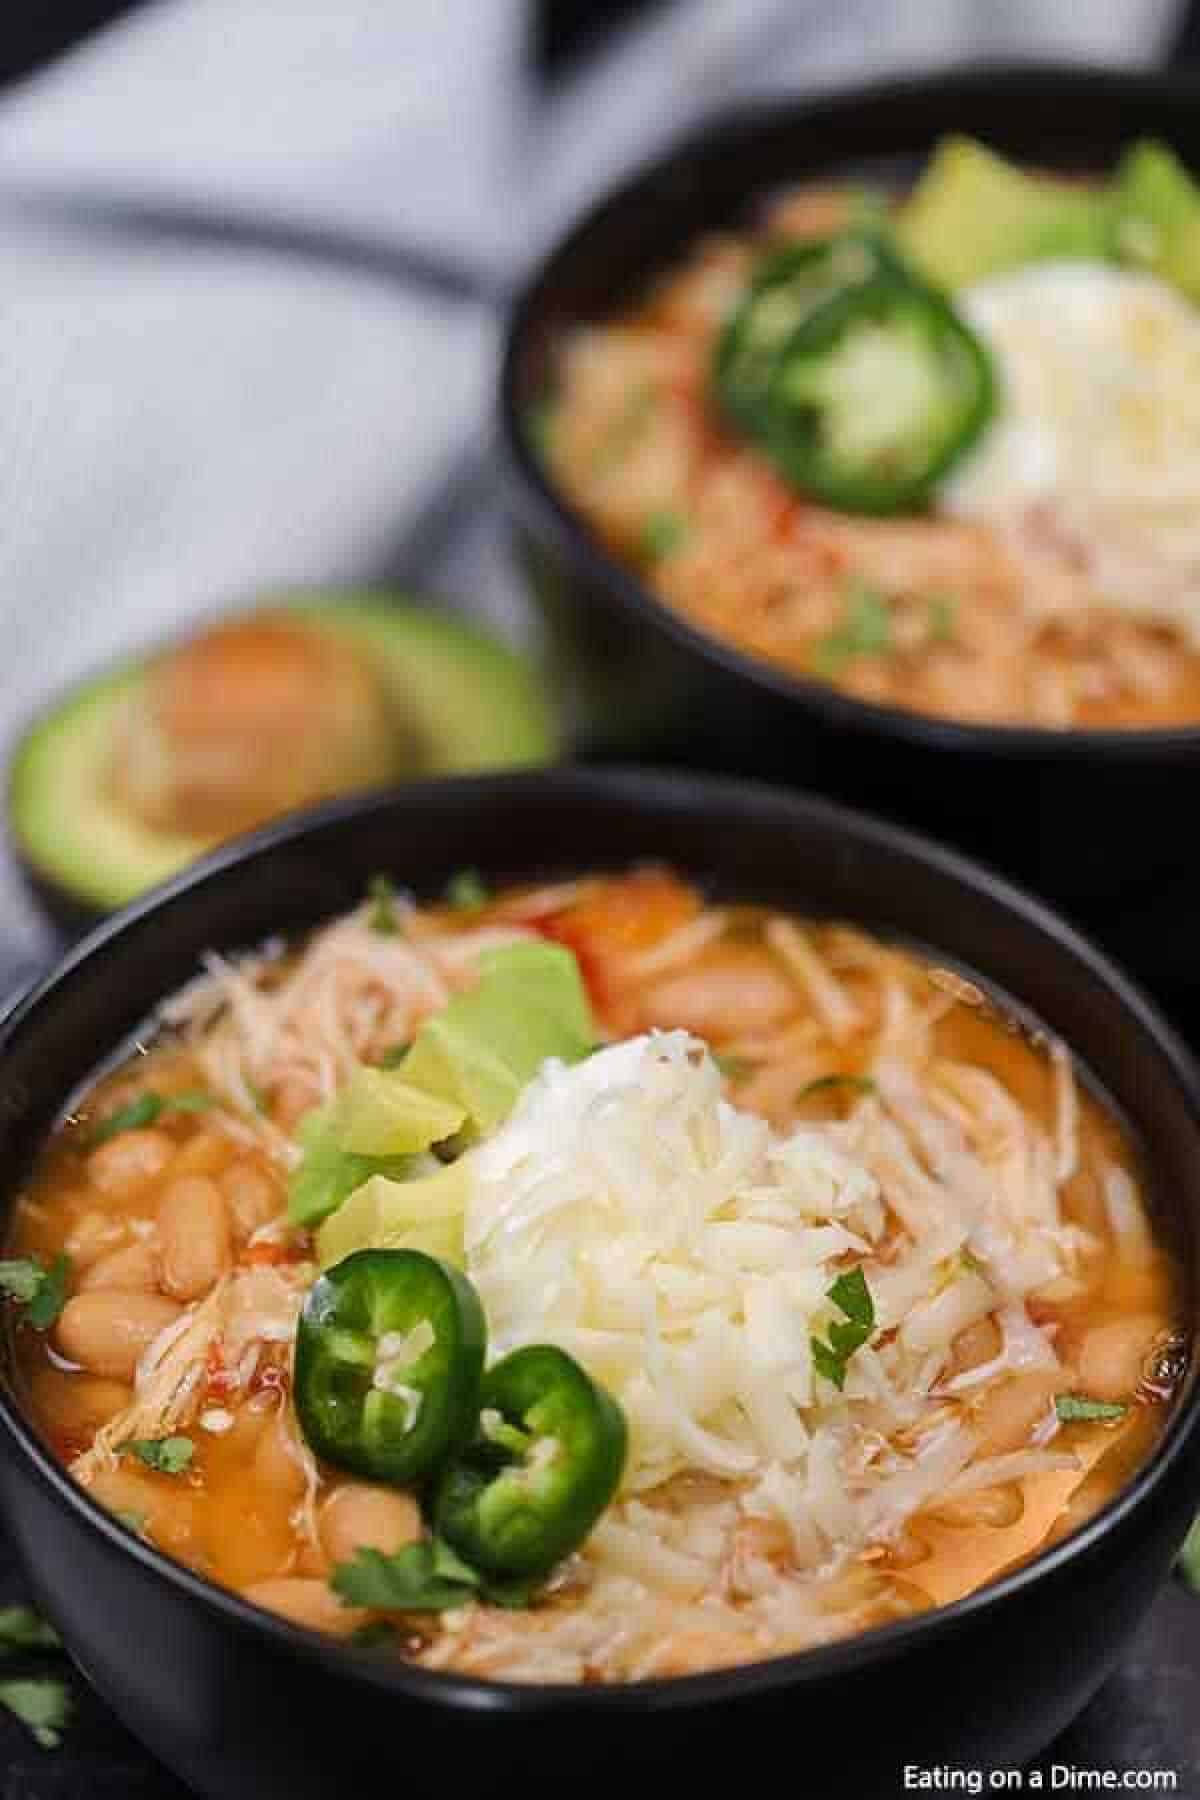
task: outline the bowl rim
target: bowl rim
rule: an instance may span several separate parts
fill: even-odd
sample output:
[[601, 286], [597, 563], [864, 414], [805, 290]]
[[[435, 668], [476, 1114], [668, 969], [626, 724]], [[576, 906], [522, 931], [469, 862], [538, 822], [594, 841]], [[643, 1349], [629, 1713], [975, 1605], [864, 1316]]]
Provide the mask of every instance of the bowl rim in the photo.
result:
[[[1200, 724], [1147, 727], [1051, 727], [1020, 724], [976, 724], [857, 698], [825, 682], [790, 671], [693, 624], [611, 552], [545, 465], [526, 428], [520, 396], [521, 368], [537, 313], [580, 247], [613, 217], [694, 159], [735, 154], [760, 131], [792, 123], [817, 131], [822, 121], [893, 103], [957, 93], [966, 104], [979, 91], [1011, 91], [1016, 101], [1066, 104], [1087, 92], [1106, 94], [1114, 108], [1134, 96], [1200, 109], [1200, 72], [1114, 69], [1098, 63], [1008, 59], [969, 63], [950, 71], [893, 76], [829, 88], [812, 95], [771, 95], [716, 109], [610, 185], [557, 237], [519, 286], [505, 321], [496, 390], [500, 447], [518, 507], [552, 538], [587, 581], [604, 588], [635, 621], [655, 628], [705, 662], [771, 692], [837, 730], [855, 729], [933, 749], [1015, 758], [1084, 761], [1200, 754]], [[744, 195], [749, 205], [758, 189], [750, 182]]]
[[[127, 1531], [59, 1464], [5, 1385], [0, 1385], [0, 1425], [41, 1487], [110, 1546], [243, 1634], [260, 1635], [283, 1651], [405, 1698], [468, 1711], [537, 1716], [560, 1710], [661, 1711], [770, 1693], [885, 1662], [921, 1640], [958, 1634], [980, 1614], [1084, 1556], [1148, 1502], [1200, 1430], [1200, 1370], [1193, 1355], [1187, 1380], [1153, 1452], [1111, 1502], [1078, 1530], [1002, 1577], [950, 1604], [839, 1641], [727, 1669], [620, 1684], [532, 1683], [469, 1676], [379, 1656], [286, 1621], [215, 1584]], [[353, 797], [273, 822], [205, 859], [93, 930], [0, 1017], [0, 1057], [27, 1020], [56, 1000], [81, 964], [117, 955], [125, 938], [149, 915], [187, 903], [194, 892], [340, 823], [441, 806], [449, 794], [483, 809], [520, 804], [524, 792], [544, 790], [571, 798], [593, 797], [647, 811], [683, 803], [709, 814], [759, 812], [841, 834], [931, 867], [973, 896], [997, 902], [1106, 988], [1167, 1070], [1193, 1118], [1200, 1175], [1200, 1069], [1165, 1018], [1132, 981], [1045, 903], [973, 860], [909, 829], [819, 796], [754, 781], [632, 766], [593, 769], [565, 766], [556, 769], [446, 778]]]

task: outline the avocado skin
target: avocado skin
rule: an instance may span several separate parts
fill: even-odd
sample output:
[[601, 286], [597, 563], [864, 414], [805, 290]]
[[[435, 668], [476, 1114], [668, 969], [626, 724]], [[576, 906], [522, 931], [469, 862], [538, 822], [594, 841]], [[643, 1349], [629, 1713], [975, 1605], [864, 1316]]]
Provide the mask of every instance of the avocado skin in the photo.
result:
[[[171, 876], [215, 846], [210, 839], [156, 833], [106, 808], [102, 779], [116, 713], [144, 676], [147, 659], [134, 659], [77, 686], [38, 717], [17, 744], [8, 773], [7, 821], [10, 843], [36, 901], [71, 935]], [[454, 616], [379, 595], [288, 594], [264, 596], [261, 607], [294, 616], [363, 649], [416, 721], [419, 734], [432, 753], [415, 775], [436, 775], [541, 765], [555, 760], [561, 749], [560, 727], [538, 677], [525, 660], [489, 634]]]

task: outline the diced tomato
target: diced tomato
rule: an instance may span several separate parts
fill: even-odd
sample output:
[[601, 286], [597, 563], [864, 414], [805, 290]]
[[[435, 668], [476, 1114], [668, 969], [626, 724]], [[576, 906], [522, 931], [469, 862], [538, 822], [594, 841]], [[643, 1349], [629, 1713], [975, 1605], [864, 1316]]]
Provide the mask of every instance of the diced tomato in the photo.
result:
[[702, 904], [697, 892], [665, 871], [649, 867], [603, 883], [578, 902], [536, 922], [541, 933], [574, 951], [591, 999], [602, 1015], [623, 975], [618, 963], [623, 956], [650, 948], [697, 915]]
[[584, 947], [594, 956], [625, 953], [649, 948], [697, 915], [702, 903], [695, 891], [664, 870], [649, 868], [603, 883], [580, 901], [541, 922], [547, 934]]

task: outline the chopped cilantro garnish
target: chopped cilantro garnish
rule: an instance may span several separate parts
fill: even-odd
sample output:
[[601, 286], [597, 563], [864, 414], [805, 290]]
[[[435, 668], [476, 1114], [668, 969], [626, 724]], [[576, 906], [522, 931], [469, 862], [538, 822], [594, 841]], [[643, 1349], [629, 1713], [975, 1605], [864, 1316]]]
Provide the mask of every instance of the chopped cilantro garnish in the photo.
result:
[[437, 1539], [410, 1544], [391, 1556], [376, 1549], [359, 1548], [353, 1561], [336, 1566], [329, 1583], [345, 1604], [387, 1611], [442, 1611], [465, 1605], [476, 1597], [481, 1578], [448, 1547]]
[[386, 1070], [395, 1069], [403, 1061], [411, 1047], [411, 1040], [397, 1043], [386, 1048], [381, 1055], [377, 1067]]
[[89, 1143], [94, 1146], [99, 1145], [126, 1131], [143, 1128], [154, 1124], [162, 1113], [164, 1103], [162, 1097], [156, 1093], [146, 1092], [109, 1114], [92, 1129], [89, 1135]]
[[813, 671], [825, 677], [834, 677], [856, 658], [883, 654], [891, 645], [891, 618], [886, 600], [875, 590], [864, 583], [854, 582], [848, 592], [841, 624], [815, 645], [812, 660]]
[[7, 1649], [53, 1651], [61, 1649], [61, 1641], [54, 1629], [32, 1609], [26, 1606], [15, 1605], [0, 1608], [0, 1647]]
[[109, 1114], [91, 1130], [88, 1141], [91, 1146], [97, 1146], [127, 1131], [144, 1128], [155, 1124], [165, 1112], [199, 1113], [219, 1104], [214, 1096], [202, 1090], [187, 1090], [165, 1096], [152, 1091], [144, 1092], [126, 1105]]
[[0, 1288], [12, 1298], [26, 1304], [33, 1300], [46, 1278], [46, 1271], [37, 1259], [15, 1259], [0, 1262]]
[[641, 550], [646, 561], [659, 562], [669, 556], [685, 542], [690, 529], [687, 519], [677, 511], [664, 508], [652, 512], [647, 518], [641, 534]]
[[133, 1455], [149, 1469], [172, 1476], [182, 1474], [191, 1464], [194, 1454], [194, 1442], [186, 1436], [174, 1435], [158, 1439], [129, 1439], [119, 1447], [122, 1453]]
[[837, 1321], [830, 1324], [826, 1342], [814, 1336], [810, 1339], [813, 1362], [818, 1372], [840, 1390], [844, 1387], [846, 1369], [850, 1356], [867, 1342], [875, 1326], [874, 1304], [860, 1265], [838, 1276], [827, 1292], [827, 1297], [844, 1316], [847, 1322]]
[[1108, 1402], [1071, 1393], [1064, 1393], [1055, 1396], [1055, 1411], [1060, 1422], [1067, 1423], [1079, 1421], [1113, 1420], [1123, 1417], [1128, 1409], [1125, 1404]]
[[71, 1708], [70, 1696], [64, 1683], [55, 1679], [39, 1678], [35, 1679], [17, 1679], [0, 1682], [0, 1703], [25, 1724], [39, 1744], [46, 1749], [56, 1748], [61, 1740], [61, 1732], [68, 1722]]
[[399, 928], [396, 910], [396, 889], [390, 878], [383, 874], [378, 874], [372, 877], [368, 885], [368, 897], [370, 904], [368, 923], [372, 930], [382, 935], [396, 935]]
[[490, 897], [489, 890], [477, 870], [464, 869], [452, 876], [445, 886], [445, 898], [448, 904], [457, 910], [471, 912], [480, 910], [487, 904]]
[[329, 1583], [345, 1604], [385, 1611], [445, 1611], [480, 1600], [499, 1607], [517, 1609], [529, 1606], [537, 1584], [524, 1581], [492, 1582], [460, 1558], [452, 1548], [437, 1537], [409, 1545], [393, 1555], [361, 1547], [352, 1561], [335, 1567]]
[[711, 1055], [721, 1074], [728, 1080], [735, 1082], [742, 1080], [749, 1072], [752, 1066], [747, 1059], [732, 1053], [713, 1051]]
[[829, 1091], [841, 1088], [847, 1088], [863, 1093], [876, 1093], [876, 1083], [869, 1077], [852, 1074], [833, 1073], [816, 1079], [804, 1085], [799, 1091], [796, 1097], [798, 1101]]
[[0, 1290], [25, 1308], [25, 1320], [38, 1331], [45, 1331], [56, 1321], [65, 1303], [71, 1263], [65, 1255], [60, 1255], [47, 1267], [37, 1258], [16, 1259], [0, 1261]]

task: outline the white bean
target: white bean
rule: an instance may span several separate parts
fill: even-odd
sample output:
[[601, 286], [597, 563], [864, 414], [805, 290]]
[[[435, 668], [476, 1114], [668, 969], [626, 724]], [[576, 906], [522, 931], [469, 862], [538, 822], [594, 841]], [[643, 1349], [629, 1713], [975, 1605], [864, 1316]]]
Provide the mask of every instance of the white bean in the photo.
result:
[[165, 1291], [181, 1300], [192, 1301], [207, 1295], [222, 1275], [230, 1269], [232, 1257], [229, 1215], [221, 1191], [209, 1176], [190, 1175], [173, 1180], [164, 1194], [158, 1212], [161, 1282]]
[[159, 1295], [110, 1289], [101, 1289], [75, 1295], [66, 1305], [56, 1325], [57, 1342], [64, 1355], [93, 1373], [118, 1381], [132, 1382], [141, 1354], [161, 1331], [178, 1317], [182, 1309], [174, 1302]]

